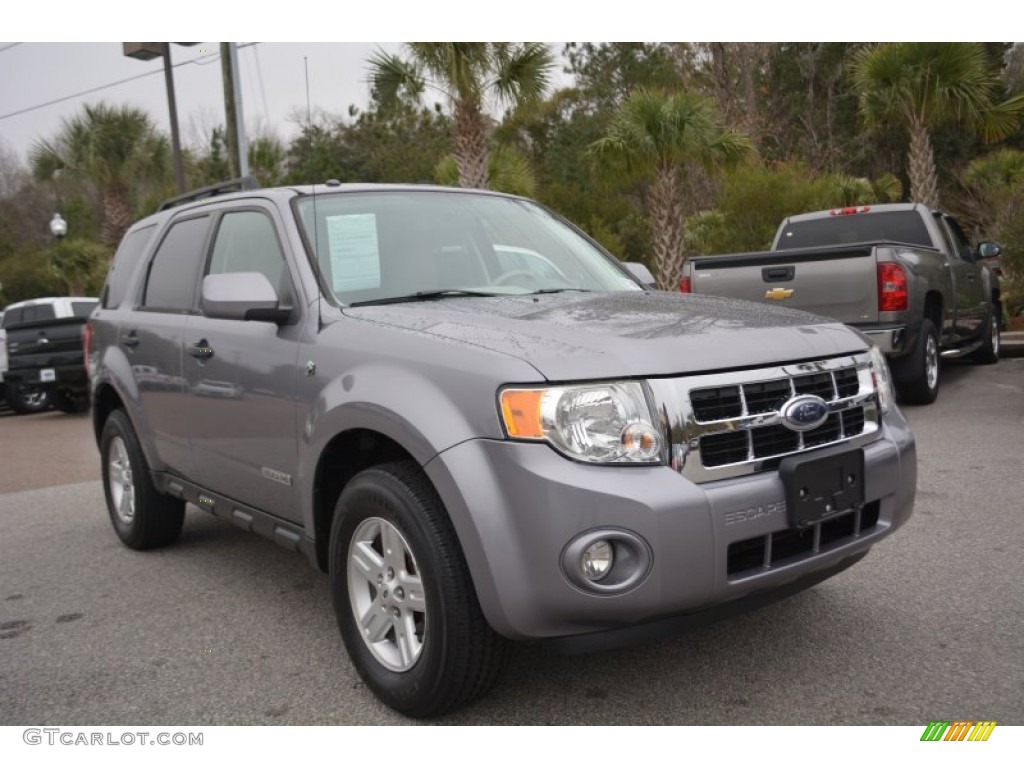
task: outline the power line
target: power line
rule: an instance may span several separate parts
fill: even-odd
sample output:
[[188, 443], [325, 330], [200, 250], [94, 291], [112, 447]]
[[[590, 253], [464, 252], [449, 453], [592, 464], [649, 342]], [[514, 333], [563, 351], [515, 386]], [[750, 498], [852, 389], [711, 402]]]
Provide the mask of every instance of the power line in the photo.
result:
[[[156, 74], [162, 74], [165, 70], [161, 67], [141, 74], [102, 85], [40, 104], [5, 114], [0, 116], [0, 120], [6, 119], [50, 106], [113, 87]], [[202, 64], [207, 59], [218, 54], [207, 54], [196, 58], [172, 64], [172, 69], [189, 64]]]

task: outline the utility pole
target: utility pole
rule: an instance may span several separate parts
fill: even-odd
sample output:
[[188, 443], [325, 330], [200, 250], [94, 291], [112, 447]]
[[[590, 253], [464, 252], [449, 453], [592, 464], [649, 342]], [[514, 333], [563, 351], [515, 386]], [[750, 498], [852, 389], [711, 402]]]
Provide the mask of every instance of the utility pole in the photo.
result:
[[184, 193], [186, 188], [177, 114], [173, 75], [169, 42], [163, 42], [163, 59], [165, 79], [169, 105], [170, 124], [175, 175], [176, 182], [179, 193]]
[[227, 140], [229, 155], [229, 165], [233, 177], [246, 176], [250, 173], [248, 159], [248, 145], [244, 122], [244, 115], [237, 54], [237, 44], [233, 42], [221, 42], [222, 74], [223, 72]]
[[[176, 183], [179, 193], [184, 193], [186, 189], [177, 114], [170, 48], [170, 42], [123, 42], [123, 55], [145, 61], [159, 57], [163, 58], [164, 71], [169, 110], [171, 136]], [[196, 44], [191, 42], [176, 43], [185, 46], [192, 46]]]
[[231, 44], [226, 42], [220, 42], [220, 49], [226, 122], [225, 127], [226, 141], [228, 156], [229, 174], [230, 178], [237, 178], [241, 176], [239, 162], [237, 125], [234, 92], [234, 76], [231, 55]]

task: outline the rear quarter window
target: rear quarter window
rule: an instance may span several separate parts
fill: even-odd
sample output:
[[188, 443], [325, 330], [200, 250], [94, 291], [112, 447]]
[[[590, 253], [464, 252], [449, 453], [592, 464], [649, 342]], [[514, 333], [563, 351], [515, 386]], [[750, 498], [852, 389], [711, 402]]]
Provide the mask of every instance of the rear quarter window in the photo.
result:
[[102, 302], [104, 308], [116, 308], [121, 304], [128, 290], [131, 279], [148, 244], [155, 230], [155, 224], [132, 231], [125, 235], [114, 257], [103, 293]]

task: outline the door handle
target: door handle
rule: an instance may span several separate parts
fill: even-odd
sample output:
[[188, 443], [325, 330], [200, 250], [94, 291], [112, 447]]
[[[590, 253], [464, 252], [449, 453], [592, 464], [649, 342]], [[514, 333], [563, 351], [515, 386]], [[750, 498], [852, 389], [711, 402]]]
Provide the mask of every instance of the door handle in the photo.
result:
[[126, 347], [133, 349], [139, 345], [140, 341], [135, 331], [130, 331], [126, 336], [121, 339], [121, 344]]
[[201, 339], [201, 340], [189, 346], [187, 350], [189, 355], [199, 360], [206, 360], [211, 358], [215, 355], [213, 349], [209, 347], [209, 342], [205, 339]]

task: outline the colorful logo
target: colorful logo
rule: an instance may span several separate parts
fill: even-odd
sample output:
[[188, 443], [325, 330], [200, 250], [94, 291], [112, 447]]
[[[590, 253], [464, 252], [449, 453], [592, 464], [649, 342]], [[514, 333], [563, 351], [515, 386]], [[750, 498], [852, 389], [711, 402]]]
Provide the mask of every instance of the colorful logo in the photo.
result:
[[766, 290], [765, 299], [772, 300], [782, 300], [790, 298], [795, 293], [794, 289], [778, 288]]
[[925, 730], [920, 741], [987, 741], [996, 725], [996, 721], [980, 721], [976, 722], [970, 721], [931, 721]]

